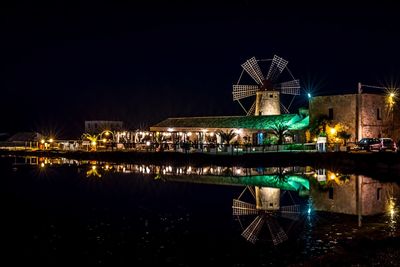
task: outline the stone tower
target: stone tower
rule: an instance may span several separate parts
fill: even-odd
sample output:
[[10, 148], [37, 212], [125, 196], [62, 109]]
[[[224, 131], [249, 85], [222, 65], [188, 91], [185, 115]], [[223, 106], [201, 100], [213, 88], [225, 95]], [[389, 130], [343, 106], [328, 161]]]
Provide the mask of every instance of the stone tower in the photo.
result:
[[256, 116], [263, 115], [279, 115], [281, 114], [280, 109], [280, 95], [279, 91], [267, 90], [261, 90], [256, 92], [256, 103], [255, 114]]

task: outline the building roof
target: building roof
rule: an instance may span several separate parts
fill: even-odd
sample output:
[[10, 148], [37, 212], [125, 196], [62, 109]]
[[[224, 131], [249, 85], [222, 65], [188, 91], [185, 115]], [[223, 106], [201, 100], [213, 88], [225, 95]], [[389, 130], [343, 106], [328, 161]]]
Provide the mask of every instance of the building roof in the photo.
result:
[[7, 141], [11, 142], [26, 141], [38, 141], [40, 138], [40, 134], [36, 132], [19, 132], [10, 137]]
[[[208, 117], [191, 117], [169, 118], [150, 127], [150, 130], [155, 131], [162, 131], [168, 128], [228, 128], [226, 129], [239, 128], [261, 130], [269, 129], [273, 128], [276, 123], [277, 122], [290, 125], [289, 129], [295, 130], [303, 129], [308, 126], [308, 120], [296, 114], [284, 114], [280, 115], [258, 116], [230, 116]], [[292, 129], [292, 124], [295, 128]]]

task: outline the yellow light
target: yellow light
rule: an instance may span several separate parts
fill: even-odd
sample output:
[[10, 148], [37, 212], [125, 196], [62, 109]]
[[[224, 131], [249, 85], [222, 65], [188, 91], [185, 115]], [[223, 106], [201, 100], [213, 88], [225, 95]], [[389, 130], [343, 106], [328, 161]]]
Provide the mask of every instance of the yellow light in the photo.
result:
[[102, 141], [103, 141], [104, 144], [105, 142], [106, 144], [107, 140], [105, 137]]
[[330, 131], [331, 134], [335, 134], [336, 133], [336, 129], [335, 128], [331, 128]]
[[187, 136], [191, 136], [192, 134], [193, 133], [189, 132], [188, 131]]
[[51, 137], [49, 140], [50, 144], [51, 143], [54, 141]]
[[92, 167], [92, 170], [96, 170], [96, 166], [94, 164]]
[[43, 144], [45, 143], [45, 140], [43, 139], [42, 138], [40, 142]]
[[317, 140], [317, 138], [314, 138], [313, 141], [316, 142]]
[[106, 136], [109, 136], [110, 133], [107, 131], [105, 133]]
[[40, 165], [42, 168], [46, 166], [45, 165], [44, 163], [40, 163], [42, 164]]
[[336, 178], [336, 175], [332, 173], [330, 176], [330, 179], [333, 180]]
[[214, 136], [214, 132], [210, 132], [210, 135], [211, 137]]
[[108, 170], [109, 169], [109, 165], [105, 165], [105, 170]]
[[390, 97], [394, 97], [396, 95], [394, 93], [390, 93]]
[[96, 141], [92, 141], [91, 144], [92, 146], [96, 146], [97, 142]]

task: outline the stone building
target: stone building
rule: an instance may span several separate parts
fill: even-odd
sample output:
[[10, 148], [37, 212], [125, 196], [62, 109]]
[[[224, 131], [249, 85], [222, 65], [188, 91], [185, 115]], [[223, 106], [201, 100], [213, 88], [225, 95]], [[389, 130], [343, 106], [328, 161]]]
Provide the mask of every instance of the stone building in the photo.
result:
[[327, 116], [330, 126], [339, 123], [343, 125], [347, 133], [351, 134], [349, 141], [354, 142], [366, 137], [391, 137], [396, 141], [400, 139], [399, 130], [399, 117], [395, 107], [390, 108], [387, 101], [387, 96], [379, 94], [363, 93], [358, 94], [348, 94], [338, 95], [320, 96], [312, 97], [309, 102], [310, 126], [317, 120], [319, 116], [323, 115]]

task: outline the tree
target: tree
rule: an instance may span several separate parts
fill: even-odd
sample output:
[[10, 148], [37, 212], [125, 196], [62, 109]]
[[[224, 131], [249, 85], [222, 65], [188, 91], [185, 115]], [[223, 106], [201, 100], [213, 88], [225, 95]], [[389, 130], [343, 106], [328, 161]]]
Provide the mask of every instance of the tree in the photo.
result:
[[274, 135], [277, 139], [277, 144], [279, 145], [283, 144], [284, 137], [289, 136], [291, 136], [291, 134], [289, 130], [289, 125], [288, 123], [283, 121], [284, 120], [276, 120], [275, 122], [274, 120], [272, 127], [271, 125], [272, 135]]
[[310, 132], [314, 135], [316, 136], [320, 136], [323, 133], [325, 133], [327, 124], [330, 122], [329, 117], [326, 115], [320, 115], [316, 117], [316, 118], [312, 123], [309, 128]]
[[235, 130], [231, 130], [228, 132], [229, 131], [224, 132], [221, 130], [216, 133], [221, 137], [221, 142], [225, 144], [230, 144], [232, 141], [237, 135], [234, 131]]
[[345, 131], [341, 131], [339, 132], [338, 133], [338, 137], [341, 139], [343, 139], [345, 147], [347, 144], [348, 139], [350, 139], [351, 135], [352, 134], [350, 134]]

